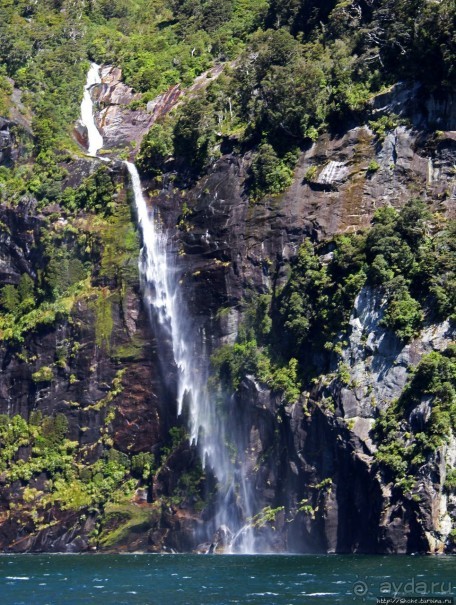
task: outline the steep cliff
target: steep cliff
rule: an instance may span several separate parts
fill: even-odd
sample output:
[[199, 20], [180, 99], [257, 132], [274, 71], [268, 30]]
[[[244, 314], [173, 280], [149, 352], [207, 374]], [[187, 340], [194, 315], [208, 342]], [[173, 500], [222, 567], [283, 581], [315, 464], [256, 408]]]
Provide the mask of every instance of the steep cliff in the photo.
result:
[[[325, 351], [318, 347], [305, 355], [305, 362], [315, 368], [301, 384], [302, 394], [293, 401], [282, 388], [269, 388], [263, 373], [243, 359], [235, 396], [225, 398], [227, 434], [242, 428], [244, 442], [248, 479], [254, 487], [256, 510], [262, 512], [256, 522], [260, 534], [274, 520], [275, 531], [268, 547], [301, 551], [362, 552], [441, 552], [452, 547], [451, 531], [455, 500], [446, 477], [453, 467], [452, 437], [432, 452], [427, 450], [408, 484], [386, 469], [376, 456], [379, 444], [371, 430], [380, 414], [402, 396], [421, 358], [433, 351], [444, 352], [454, 339], [454, 323], [439, 320], [430, 303], [423, 326], [409, 339], [399, 338], [382, 321], [389, 297], [383, 286], [363, 286], [349, 310], [348, 327]], [[258, 297], [269, 295], [270, 311], [287, 280], [289, 263], [294, 261], [299, 245], [308, 237], [319, 246], [322, 264], [331, 263], [334, 237], [368, 228], [376, 209], [386, 205], [401, 209], [410, 199], [426, 195], [442, 226], [454, 216], [454, 136], [451, 98], [437, 100], [400, 85], [373, 101], [369, 122], [393, 110], [408, 121], [408, 126], [394, 126], [380, 138], [366, 123], [332, 137], [324, 135], [299, 156], [292, 183], [285, 193], [251, 204], [244, 188], [250, 158], [228, 153], [215, 162], [206, 175], [188, 188], [175, 188], [165, 174], [163, 190], [151, 192], [171, 235], [172, 253], [180, 258], [181, 280], [191, 312], [200, 332], [210, 335], [210, 349], [216, 354], [222, 344], [232, 343]], [[435, 399], [422, 392], [409, 411], [409, 420]], [[403, 425], [401, 439], [407, 440], [411, 425]], [[432, 130], [437, 122], [442, 130]]]
[[[454, 299], [456, 122], [451, 54], [453, 9], [448, 2], [384, 2], [300, 2], [292, 9], [285, 2], [253, 3], [251, 9], [222, 2], [215, 16], [211, 2], [161, 4], [156, 16], [145, 15], [142, 2], [92, 5], [83, 10], [70, 3], [1, 9], [0, 51], [24, 96], [2, 72], [0, 83], [0, 147], [0, 549], [9, 552], [119, 550], [220, 552], [237, 548], [248, 532], [262, 551], [400, 553], [454, 551], [456, 499]], [[229, 469], [226, 494], [201, 427], [191, 427], [192, 392], [177, 393], [183, 367], [177, 367], [169, 330], [160, 326], [149, 301], [157, 287], [138, 274], [141, 243], [128, 171], [120, 158], [137, 160], [150, 210], [166, 238], [166, 250], [185, 325], [195, 376], [209, 371], [208, 390], [218, 439]], [[77, 117], [87, 56], [101, 62], [101, 83], [90, 90], [104, 144], [99, 158], [86, 157], [87, 131]], [[223, 503], [237, 524], [228, 528], [220, 511]], [[199, 445], [190, 442], [189, 429], [199, 436]], [[24, 26], [19, 37], [15, 19]]]

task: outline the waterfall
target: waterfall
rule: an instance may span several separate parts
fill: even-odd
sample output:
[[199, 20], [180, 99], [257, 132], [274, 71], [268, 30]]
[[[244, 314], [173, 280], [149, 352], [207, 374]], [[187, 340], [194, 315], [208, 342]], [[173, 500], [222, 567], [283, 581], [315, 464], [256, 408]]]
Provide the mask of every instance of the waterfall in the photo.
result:
[[[180, 282], [181, 274], [175, 257], [167, 253], [167, 234], [161, 226], [154, 208], [150, 211], [143, 196], [142, 187], [138, 171], [134, 163], [125, 161], [131, 180], [138, 221], [142, 237], [142, 247], [138, 263], [143, 294], [146, 305], [157, 330], [157, 339], [164, 341], [162, 361], [165, 370], [169, 370], [169, 364], [173, 362], [177, 369], [177, 400], [178, 414], [187, 413], [190, 442], [198, 446], [203, 466], [207, 465], [213, 472], [218, 483], [218, 495], [217, 510], [210, 537], [216, 536], [211, 548], [215, 549], [219, 541], [224, 544], [226, 552], [254, 553], [255, 545], [252, 526], [245, 520], [252, 517], [251, 497], [244, 464], [238, 464], [230, 458], [224, 424], [219, 416], [207, 387], [209, 364], [204, 335], [197, 330], [188, 314]], [[88, 154], [94, 157], [103, 146], [103, 139], [95, 124], [90, 88], [101, 81], [99, 75], [99, 66], [92, 62], [88, 73], [81, 109], [81, 121], [88, 129]], [[234, 441], [242, 459], [246, 444], [237, 437]], [[172, 350], [173, 361], [165, 351], [167, 347]]]
[[175, 260], [167, 251], [167, 237], [160, 225], [154, 209], [149, 212], [142, 190], [140, 178], [136, 166], [130, 162], [125, 162], [131, 178], [138, 220], [142, 235], [143, 246], [140, 255], [139, 266], [144, 298], [154, 318], [170, 344], [177, 369], [177, 391], [178, 415], [185, 410], [188, 415], [190, 441], [198, 445], [203, 465], [208, 465], [213, 471], [220, 487], [218, 510], [215, 521], [215, 528], [227, 528], [232, 536], [231, 543], [236, 552], [255, 552], [252, 527], [244, 522], [246, 517], [251, 517], [249, 491], [243, 467], [238, 468], [230, 458], [226, 444], [226, 437], [223, 424], [219, 419], [207, 388], [208, 362], [204, 349], [204, 338], [195, 329], [187, 311], [179, 281], [180, 273]]
[[103, 147], [103, 138], [95, 123], [92, 98], [91, 97], [90, 90], [93, 85], [101, 83], [101, 79], [99, 73], [99, 67], [96, 63], [91, 63], [87, 76], [86, 84], [84, 90], [83, 99], [81, 103], [81, 122], [87, 128], [88, 142], [88, 156], [96, 156], [98, 151]]

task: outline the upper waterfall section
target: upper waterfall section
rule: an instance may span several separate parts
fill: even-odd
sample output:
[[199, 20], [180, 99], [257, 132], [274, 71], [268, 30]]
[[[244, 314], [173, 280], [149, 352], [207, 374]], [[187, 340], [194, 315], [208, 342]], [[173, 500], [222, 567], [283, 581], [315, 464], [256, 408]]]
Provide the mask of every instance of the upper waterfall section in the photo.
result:
[[95, 123], [93, 108], [93, 104], [90, 92], [90, 88], [96, 84], [100, 84], [101, 80], [99, 72], [100, 66], [92, 62], [87, 75], [86, 84], [84, 88], [84, 92], [83, 99], [81, 103], [81, 121], [87, 129], [88, 143], [88, 155], [95, 157], [97, 153], [103, 146], [103, 138]]

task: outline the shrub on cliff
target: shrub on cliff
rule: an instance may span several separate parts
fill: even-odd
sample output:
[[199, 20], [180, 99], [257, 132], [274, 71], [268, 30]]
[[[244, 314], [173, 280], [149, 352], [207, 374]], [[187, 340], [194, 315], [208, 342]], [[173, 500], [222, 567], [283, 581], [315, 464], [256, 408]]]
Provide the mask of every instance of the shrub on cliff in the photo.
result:
[[9, 313], [13, 313], [16, 311], [20, 301], [18, 291], [14, 285], [9, 284], [2, 287], [0, 291], [0, 303], [3, 308]]
[[34, 281], [28, 274], [24, 273], [21, 277], [17, 287], [10, 284], [3, 286], [0, 290], [0, 305], [9, 313], [15, 315], [19, 315], [28, 311], [35, 306], [35, 300]]
[[391, 404], [386, 411], [381, 412], [373, 428], [373, 436], [378, 445], [378, 450], [375, 456], [377, 461], [383, 469], [390, 473], [395, 480], [404, 480], [407, 475], [414, 476], [417, 470], [437, 448], [446, 443], [456, 431], [456, 354], [453, 345], [442, 352], [434, 351], [423, 356], [404, 389], [399, 399]]
[[389, 299], [388, 306], [381, 324], [395, 332], [396, 336], [402, 340], [407, 341], [418, 335], [423, 322], [424, 316], [420, 303], [411, 296], [406, 288], [401, 288], [392, 294]]
[[209, 160], [211, 153], [211, 147], [215, 140], [215, 123], [213, 114], [210, 106], [208, 107], [201, 98], [195, 98], [188, 101], [180, 110], [175, 123], [173, 131], [173, 145], [176, 158], [184, 162], [184, 167], [189, 166], [198, 173], [202, 170]]
[[253, 198], [260, 198], [266, 194], [278, 194], [285, 190], [292, 182], [293, 171], [287, 163], [279, 158], [271, 145], [264, 143], [259, 147], [258, 152], [254, 155], [251, 167], [251, 189], [253, 194]]
[[141, 144], [141, 148], [137, 158], [137, 164], [143, 173], [149, 174], [155, 177], [163, 171], [166, 160], [174, 155], [174, 144], [172, 131], [172, 127], [169, 121], [156, 123], [151, 127]]
[[54, 376], [53, 369], [48, 366], [44, 366], [32, 374], [32, 380], [36, 383], [46, 382], [50, 382], [53, 378]]

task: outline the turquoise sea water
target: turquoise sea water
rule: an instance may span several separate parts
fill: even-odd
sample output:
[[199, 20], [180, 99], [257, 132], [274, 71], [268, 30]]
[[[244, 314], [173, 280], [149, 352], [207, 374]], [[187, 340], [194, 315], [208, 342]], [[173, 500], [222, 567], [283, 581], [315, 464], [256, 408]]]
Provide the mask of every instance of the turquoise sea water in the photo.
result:
[[226, 605], [234, 603], [245, 605], [283, 605], [376, 603], [376, 596], [393, 596], [395, 592], [402, 595], [456, 595], [456, 559], [452, 557], [423, 557], [278, 555], [256, 556], [139, 555], [0, 555], [0, 605], [59, 605], [63, 604], [142, 605]]

